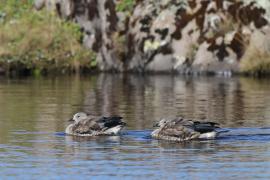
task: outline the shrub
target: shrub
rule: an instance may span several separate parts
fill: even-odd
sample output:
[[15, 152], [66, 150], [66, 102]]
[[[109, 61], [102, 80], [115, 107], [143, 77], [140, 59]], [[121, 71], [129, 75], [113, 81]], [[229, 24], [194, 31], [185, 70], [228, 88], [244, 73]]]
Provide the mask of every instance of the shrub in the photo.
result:
[[54, 13], [43, 10], [38, 12], [32, 9], [32, 5], [30, 0], [9, 0], [5, 2], [0, 1], [0, 27], [0, 66], [8, 71], [24, 69], [35, 72], [50, 72], [55, 71], [62, 72], [79, 71], [80, 67], [89, 68], [89, 69], [96, 65], [95, 60], [95, 54], [89, 50], [85, 49], [81, 44], [80, 41], [82, 34], [79, 26], [72, 22], [67, 22], [61, 19]]
[[270, 74], [270, 51], [265, 51], [254, 46], [252, 46], [248, 48], [245, 55], [241, 60], [240, 64], [240, 68], [243, 73], [254, 75]]

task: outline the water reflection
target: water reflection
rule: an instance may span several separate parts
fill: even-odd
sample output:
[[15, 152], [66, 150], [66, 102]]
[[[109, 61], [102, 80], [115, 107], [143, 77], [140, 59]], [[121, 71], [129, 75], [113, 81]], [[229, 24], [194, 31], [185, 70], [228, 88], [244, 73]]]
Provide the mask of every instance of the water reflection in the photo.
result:
[[[102, 179], [107, 178], [113, 179], [124, 177], [133, 179], [149, 177], [149, 179], [166, 178], [187, 178], [198, 179], [202, 177], [211, 179], [250, 178], [270, 178], [270, 173], [264, 168], [270, 165], [270, 155], [268, 151], [270, 147], [270, 126], [270, 80], [266, 79], [208, 77], [185, 77], [161, 75], [153, 76], [120, 75], [114, 74], [102, 75], [83, 77], [66, 77], [29, 79], [0, 79], [0, 177], [19, 177], [23, 179], [37, 178], [43, 175], [48, 178], [77, 178], [78, 174]], [[230, 134], [225, 134], [220, 139], [209, 141], [195, 141], [184, 143], [171, 143], [162, 141], [152, 140], [149, 136], [155, 121], [162, 117], [181, 115], [188, 118], [214, 120], [226, 127], [230, 127]], [[122, 136], [94, 138], [64, 136], [63, 132], [68, 123], [67, 121], [73, 113], [82, 110], [97, 115], [119, 115], [123, 116], [128, 125], [127, 130]], [[218, 173], [212, 170], [219, 168]]]
[[269, 103], [270, 97], [270, 87], [269, 80], [263, 80], [243, 78], [221, 78], [208, 77], [200, 78], [169, 76], [124, 76], [114, 75], [110, 76], [102, 75], [98, 77], [96, 87], [88, 91], [84, 103], [84, 110], [91, 113], [108, 114], [122, 114], [129, 122], [130, 128], [140, 129], [151, 128], [153, 121], [158, 120], [160, 117], [181, 115], [188, 118], [201, 119], [211, 119], [227, 126], [231, 127], [246, 126], [261, 126], [270, 123]]
[[210, 77], [184, 77], [160, 75], [158, 76], [143, 76], [110, 74], [110, 75], [100, 74], [102, 75], [87, 77], [66, 77], [52, 78], [7, 80], [2, 78], [0, 81], [0, 124], [1, 128], [0, 135], [0, 142], [7, 142], [10, 129], [11, 130], [40, 131], [55, 132], [63, 131], [67, 123], [65, 120], [70, 118], [73, 113], [81, 110], [98, 115], [102, 114], [107, 115], [122, 115], [128, 123], [128, 129], [152, 129], [153, 123], [163, 117], [180, 115], [188, 118], [199, 119], [210, 119], [218, 122], [226, 127], [255, 127], [270, 126], [270, 80], [266, 79], [234, 78]]

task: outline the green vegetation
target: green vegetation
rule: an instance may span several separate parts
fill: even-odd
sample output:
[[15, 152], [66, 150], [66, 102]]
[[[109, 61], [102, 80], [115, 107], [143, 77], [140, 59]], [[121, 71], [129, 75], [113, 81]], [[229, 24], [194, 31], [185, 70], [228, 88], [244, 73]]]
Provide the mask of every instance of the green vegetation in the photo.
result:
[[80, 41], [82, 34], [79, 27], [74, 23], [65, 21], [57, 17], [54, 13], [43, 10], [38, 12], [33, 9], [31, 0], [10, 0], [4, 1], [0, 0], [0, 67], [5, 70], [6, 73], [13, 72], [21, 73], [22, 72], [31, 73], [35, 75], [57, 72], [58, 73], [79, 72], [81, 68], [90, 69], [96, 67], [95, 54], [81, 45]]
[[125, 12], [130, 13], [132, 10], [135, 3], [135, 0], [120, 0], [117, 5], [116, 8], [117, 11]]
[[245, 53], [240, 62], [240, 68], [241, 72], [245, 74], [258, 76], [268, 74], [270, 74], [270, 46], [269, 37], [264, 34], [266, 32], [255, 31], [257, 32], [254, 32], [251, 38], [245, 47]]
[[240, 68], [243, 73], [258, 76], [256, 75], [270, 74], [270, 52], [258, 48], [253, 45], [251, 45], [246, 51], [246, 52], [245, 56], [241, 59], [240, 66]]

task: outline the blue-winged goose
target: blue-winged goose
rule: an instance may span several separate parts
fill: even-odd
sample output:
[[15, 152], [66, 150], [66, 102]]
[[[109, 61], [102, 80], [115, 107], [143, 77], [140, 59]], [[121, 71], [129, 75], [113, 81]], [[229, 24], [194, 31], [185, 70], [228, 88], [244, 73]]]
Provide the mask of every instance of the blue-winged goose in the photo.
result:
[[181, 142], [196, 139], [214, 139], [220, 133], [216, 131], [219, 128], [217, 123], [213, 122], [205, 122], [195, 121], [187, 119], [185, 119], [181, 117], [179, 117], [175, 118], [161, 119], [156, 125], [158, 128], [151, 133], [151, 136], [156, 139]]
[[65, 132], [66, 134], [80, 136], [93, 136], [112, 135], [118, 135], [125, 125], [126, 124], [122, 121], [122, 117], [113, 116], [113, 117], [93, 116], [87, 114], [83, 112], [80, 112], [75, 114], [71, 120], [72, 121], [74, 121], [74, 123], [69, 125], [66, 129]]

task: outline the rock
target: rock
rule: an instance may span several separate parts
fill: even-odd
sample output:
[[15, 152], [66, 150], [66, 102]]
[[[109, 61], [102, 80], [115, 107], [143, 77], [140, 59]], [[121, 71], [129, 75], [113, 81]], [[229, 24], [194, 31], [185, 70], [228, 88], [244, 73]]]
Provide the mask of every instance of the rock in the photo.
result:
[[[170, 1], [166, 0], [158, 1], [148, 0], [140, 1], [136, 1], [133, 11], [129, 14], [121, 12], [116, 12], [117, 0], [75, 0], [46, 0], [46, 6], [54, 6], [57, 11], [62, 17], [72, 19], [80, 25], [84, 33], [83, 43], [86, 47], [97, 52], [97, 56], [98, 64], [101, 70], [138, 71], [170, 72], [175, 71], [181, 73], [197, 73], [211, 72], [219, 74], [229, 74], [240, 71], [239, 64], [242, 58], [245, 54], [249, 43], [254, 43], [253, 34], [259, 32], [263, 34], [264, 28], [269, 27], [270, 11], [270, 1], [266, 0], [239, 0], [235, 1], [229, 0], [192, 0]], [[44, 6], [44, 1], [36, 0], [36, 8]], [[262, 41], [266, 41], [267, 38], [258, 38]]]
[[34, 5], [34, 6], [36, 10], [40, 10], [45, 6], [46, 0], [35, 0]]
[[56, 4], [57, 10], [59, 14], [60, 15], [64, 18], [69, 19], [67, 18], [71, 18], [73, 14], [74, 2], [69, 0], [59, 0], [55, 2], [57, 3]]
[[128, 31], [129, 44], [133, 44], [127, 52], [130, 59], [128, 68], [132, 70], [141, 69], [155, 71], [168, 71], [175, 70], [181, 73], [192, 72], [211, 72], [219, 74], [229, 74], [232, 72], [239, 72], [239, 64], [249, 42], [251, 35], [254, 31], [261, 31], [265, 26], [269, 26], [268, 21], [268, 14], [262, 6], [254, 1], [246, 2], [238, 1], [222, 0], [209, 1], [211, 0], [169, 1], [162, 1], [156, 2], [149, 0], [144, 0], [137, 3], [130, 19]]
[[118, 20], [115, 5], [116, 4], [114, 0], [87, 0], [89, 1], [81, 0], [75, 0], [77, 1], [69, 0], [47, 0], [46, 2], [47, 8], [52, 9], [54, 8], [58, 13], [61, 16], [68, 19], [72, 19], [80, 25], [83, 32], [84, 32], [83, 43], [87, 48], [94, 50], [97, 54], [97, 58], [98, 64], [101, 70], [110, 70], [114, 69], [121, 70], [123, 65], [118, 58], [118, 56], [113, 38], [114, 33], [116, 33], [118, 29]]

